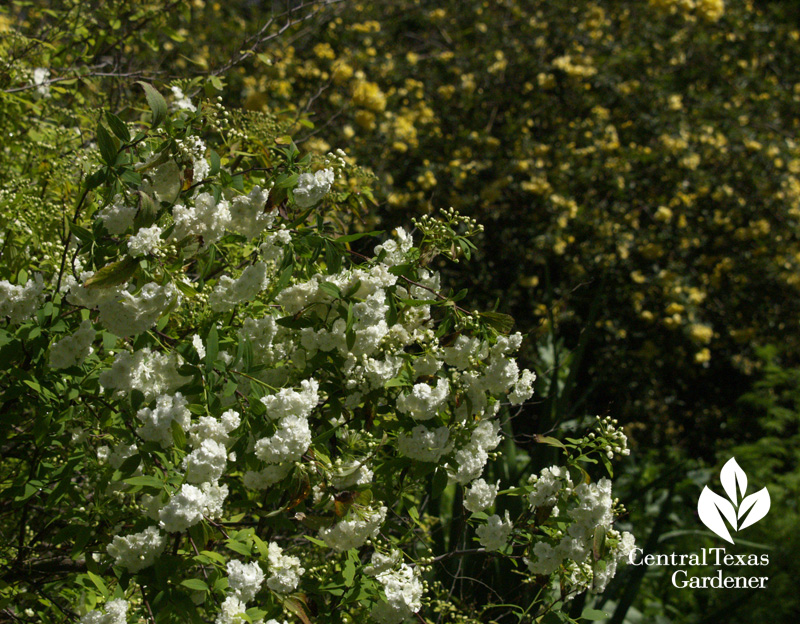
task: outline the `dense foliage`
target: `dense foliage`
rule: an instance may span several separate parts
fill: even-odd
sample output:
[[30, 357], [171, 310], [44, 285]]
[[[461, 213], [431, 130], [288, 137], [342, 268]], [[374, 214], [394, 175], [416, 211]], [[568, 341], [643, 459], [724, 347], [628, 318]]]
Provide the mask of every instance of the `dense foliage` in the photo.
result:
[[[414, 612], [424, 621], [555, 621], [613, 613], [612, 621], [747, 621], [790, 618], [795, 606], [792, 579], [797, 460], [798, 280], [800, 41], [792, 3], [719, 0], [531, 1], [257, 2], [36, 0], [0, 7], [0, 136], [0, 444], [1, 620], [123, 622], [122, 598], [132, 621], [235, 621], [237, 608], [250, 606], [249, 617], [339, 622]], [[785, 513], [769, 516], [748, 535], [757, 549], [790, 544], [772, 557], [770, 591], [739, 596], [673, 590], [663, 571], [626, 567], [596, 599], [580, 589], [603, 590], [623, 549], [622, 528], [656, 551], [714, 545], [693, 514], [699, 492], [734, 453], [753, 480], [768, 485]], [[624, 513], [607, 490], [608, 453], [624, 452], [623, 435], [597, 412], [620, 418], [636, 447], [613, 486], [629, 510], [612, 530], [611, 515]], [[327, 537], [336, 525], [367, 528], [383, 524], [376, 540], [339, 552]], [[271, 416], [284, 400], [297, 412]], [[580, 524], [580, 508], [596, 510]]]
[[[624, 510], [612, 496], [611, 458], [628, 454], [625, 435], [607, 417], [581, 438], [541, 438], [542, 448], [556, 448], [562, 460], [539, 471], [523, 454], [503, 479], [491, 474], [513, 413], [532, 397], [535, 374], [514, 361], [523, 339], [503, 313], [465, 309], [467, 292], [448, 289], [432, 265], [441, 257], [453, 263], [472, 256], [481, 225], [451, 209], [410, 221], [414, 234], [353, 231], [372, 201], [371, 178], [339, 148], [323, 156], [301, 155], [290, 134], [309, 123], [290, 115], [228, 110], [214, 94], [217, 76], [171, 83], [168, 98], [135, 71], [93, 72], [98, 39], [80, 48], [82, 14], [71, 5], [44, 14], [53, 36], [47, 42], [10, 30], [6, 45], [6, 117], [4, 229], [0, 290], [0, 404], [3, 410], [0, 526], [4, 537], [0, 599], [3, 617], [22, 622], [213, 622], [217, 624], [374, 621], [390, 624], [425, 617], [459, 623], [506, 617], [525, 623], [545, 615], [569, 622], [562, 605], [581, 593], [603, 591], [635, 543], [612, 523]], [[119, 98], [109, 102], [88, 90], [109, 84]], [[475, 578], [460, 570], [478, 561], [492, 566]], [[504, 451], [514, 454], [514, 439], [509, 434]], [[490, 596], [472, 585], [495, 587]], [[461, 585], [447, 589], [449, 574]]]

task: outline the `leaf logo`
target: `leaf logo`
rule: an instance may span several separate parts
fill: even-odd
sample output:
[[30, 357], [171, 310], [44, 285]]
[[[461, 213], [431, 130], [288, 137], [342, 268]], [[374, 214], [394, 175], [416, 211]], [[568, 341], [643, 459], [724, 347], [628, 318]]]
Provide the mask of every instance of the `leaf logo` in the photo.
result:
[[746, 497], [747, 476], [733, 457], [722, 468], [720, 476], [721, 483], [728, 498], [724, 498], [705, 486], [699, 498], [697, 508], [700, 519], [710, 530], [730, 543], [734, 543], [728, 528], [728, 524], [736, 532], [748, 527], [762, 519], [769, 512], [771, 501], [766, 487]]

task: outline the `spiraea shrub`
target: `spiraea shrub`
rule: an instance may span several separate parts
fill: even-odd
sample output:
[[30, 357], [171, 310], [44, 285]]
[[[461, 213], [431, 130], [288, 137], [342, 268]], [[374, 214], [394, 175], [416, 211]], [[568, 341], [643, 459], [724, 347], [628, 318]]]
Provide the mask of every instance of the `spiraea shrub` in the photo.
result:
[[[542, 436], [565, 460], [529, 478], [490, 480], [487, 465], [497, 456], [513, 410], [532, 398], [535, 375], [513, 359], [523, 339], [505, 314], [468, 310], [466, 291], [454, 292], [431, 266], [435, 259], [469, 260], [481, 226], [450, 208], [387, 233], [355, 227], [371, 204], [370, 177], [337, 148], [322, 156], [301, 155], [288, 132], [293, 124], [265, 112], [237, 112], [174, 83], [168, 100], [149, 83], [138, 84], [140, 116], [127, 121], [98, 109], [92, 135], [52, 167], [62, 167], [65, 200], [46, 248], [22, 247], [0, 270], [0, 404], [3, 414], [0, 524], [3, 535], [0, 607], [13, 621], [112, 624], [131, 622], [398, 622], [443, 616], [444, 621], [475, 621], [510, 608], [524, 622], [548, 612], [569, 621], [562, 604], [585, 591], [602, 591], [633, 546], [632, 534], [613, 528], [621, 508], [597, 468], [626, 453], [625, 436], [608, 420], [598, 421], [595, 434], [565, 442]], [[448, 564], [468, 558], [491, 563], [481, 580], [455, 573], [461, 584], [481, 583], [499, 588], [487, 601], [447, 600]], [[6, 230], [18, 240], [27, 234], [11, 221]], [[441, 500], [459, 501], [443, 514]]]

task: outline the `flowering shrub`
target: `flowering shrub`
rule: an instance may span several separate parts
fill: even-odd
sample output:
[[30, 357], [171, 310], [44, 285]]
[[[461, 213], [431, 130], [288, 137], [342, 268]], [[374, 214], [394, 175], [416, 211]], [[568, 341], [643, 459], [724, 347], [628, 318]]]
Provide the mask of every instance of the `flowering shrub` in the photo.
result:
[[[0, 335], [2, 366], [4, 531], [14, 544], [3, 560], [2, 606], [18, 621], [78, 621], [82, 624], [121, 624], [134, 621], [239, 623], [375, 621], [395, 624], [434, 608], [428, 588], [437, 582], [434, 564], [447, 558], [471, 555], [527, 564], [525, 581], [565, 601], [588, 589], [600, 592], [633, 545], [632, 537], [611, 527], [618, 512], [607, 478], [592, 482], [583, 465], [626, 453], [624, 436], [605, 420], [593, 436], [566, 444], [544, 438], [565, 452], [566, 466], [551, 468], [529, 484], [487, 482], [482, 477], [501, 440], [508, 409], [532, 398], [535, 375], [514, 361], [522, 340], [502, 313], [466, 311], [430, 265], [435, 257], [470, 258], [480, 226], [451, 209], [393, 234], [344, 230], [354, 195], [369, 195], [368, 178], [338, 149], [322, 157], [301, 156], [279, 122], [265, 113], [230, 113], [214, 100], [194, 101], [175, 86], [170, 104], [149, 83], [141, 83], [151, 111], [147, 119], [130, 124], [106, 112], [79, 166], [80, 187], [62, 247], [27, 270], [3, 269]], [[461, 532], [472, 535], [472, 547], [435, 552], [429, 500], [465, 490]], [[540, 597], [536, 609], [517, 607], [523, 621], [552, 607]]]

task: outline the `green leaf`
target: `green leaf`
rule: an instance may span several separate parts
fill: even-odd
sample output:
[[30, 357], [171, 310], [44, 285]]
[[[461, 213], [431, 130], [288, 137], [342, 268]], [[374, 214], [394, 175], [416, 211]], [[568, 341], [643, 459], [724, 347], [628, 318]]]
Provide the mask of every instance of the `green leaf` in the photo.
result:
[[209, 172], [209, 176], [215, 176], [220, 170], [221, 164], [220, 157], [216, 151], [210, 149], [209, 154], [210, 168]]
[[251, 549], [249, 545], [230, 539], [226, 541], [226, 546], [231, 550], [245, 556], [251, 556]]
[[208, 585], [203, 581], [199, 579], [188, 579], [181, 581], [181, 585], [189, 589], [196, 591], [208, 591], [209, 589]]
[[443, 467], [438, 467], [434, 474], [432, 482], [432, 497], [437, 500], [443, 493], [448, 483], [448, 476], [446, 471]]
[[147, 101], [152, 111], [152, 118], [151, 127], [154, 128], [158, 126], [167, 116], [167, 103], [161, 94], [151, 85], [142, 81], [137, 81], [144, 89]]
[[595, 561], [601, 560], [606, 553], [606, 530], [603, 525], [599, 525], [595, 529], [593, 537], [593, 557]]
[[109, 591], [107, 587], [101, 577], [91, 571], [87, 571], [87, 576], [98, 589], [104, 597], [109, 597]]
[[355, 577], [356, 569], [356, 562], [353, 556], [352, 557], [354, 551], [348, 551], [348, 557], [342, 572], [346, 587], [352, 587]]
[[109, 170], [105, 167], [101, 167], [101, 168], [89, 175], [85, 180], [85, 185], [88, 190], [91, 190], [99, 186], [105, 182], [108, 176]]
[[538, 434], [534, 434], [534, 440], [535, 442], [544, 444], [564, 449], [566, 449], [566, 447], [562, 442], [555, 438]]
[[314, 537], [308, 535], [304, 535], [303, 537], [314, 544], [323, 548], [327, 549], [329, 548], [327, 544], [323, 541]]
[[606, 619], [611, 617], [611, 614], [600, 610], [588, 608], [581, 613], [580, 619], [589, 620], [593, 621]]
[[125, 479], [124, 482], [133, 486], [150, 487], [154, 487], [159, 489], [163, 488], [163, 482], [155, 476], [145, 475], [139, 475], [141, 476], [136, 476]]
[[112, 131], [122, 142], [130, 142], [130, 133], [125, 123], [112, 113], [110, 112], [106, 112], [106, 119]]
[[104, 162], [110, 166], [115, 164], [117, 156], [117, 148], [113, 138], [102, 124], [98, 124], [96, 133], [100, 152]]
[[138, 193], [138, 209], [134, 221], [135, 232], [139, 230], [138, 229], [151, 226], [156, 221], [158, 209], [154, 201], [150, 196], [140, 190]]
[[108, 288], [128, 281], [134, 274], [138, 265], [138, 261], [127, 255], [124, 259], [107, 265], [96, 272], [84, 283], [84, 287], [91, 289], [104, 288]]
[[92, 232], [72, 222], [68, 222], [69, 229], [72, 234], [76, 236], [81, 242], [90, 242], [94, 239]]
[[368, 236], [372, 237], [376, 237], [381, 235], [385, 232], [381, 231], [373, 231], [369, 232], [365, 232], [346, 235], [336, 238], [334, 242], [341, 243], [346, 243], [355, 241]]
[[206, 348], [205, 369], [207, 373], [211, 371], [216, 360], [219, 350], [218, 334], [216, 328], [213, 324], [206, 339]]
[[509, 334], [515, 323], [514, 318], [506, 314], [495, 312], [482, 312], [478, 314], [487, 324], [501, 333], [505, 334]]
[[339, 299], [343, 296], [339, 287], [332, 283], [327, 282], [323, 282], [318, 285], [319, 289], [335, 299]]

